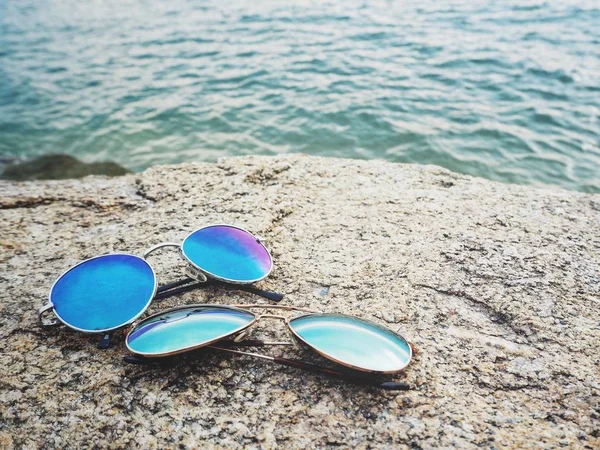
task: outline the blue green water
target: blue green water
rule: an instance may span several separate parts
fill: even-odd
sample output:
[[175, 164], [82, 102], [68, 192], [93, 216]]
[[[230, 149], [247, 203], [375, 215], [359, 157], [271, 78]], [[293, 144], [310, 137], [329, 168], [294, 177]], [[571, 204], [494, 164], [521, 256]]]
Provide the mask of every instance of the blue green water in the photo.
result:
[[135, 171], [156, 164], [199, 160], [212, 161], [221, 156], [299, 152], [320, 155], [437, 164], [455, 171], [507, 182], [559, 185], [571, 189], [600, 193], [600, 1], [488, 1], [274, 1], [90, 0], [0, 0], [0, 155], [3, 159], [61, 152], [89, 161], [113, 160]]

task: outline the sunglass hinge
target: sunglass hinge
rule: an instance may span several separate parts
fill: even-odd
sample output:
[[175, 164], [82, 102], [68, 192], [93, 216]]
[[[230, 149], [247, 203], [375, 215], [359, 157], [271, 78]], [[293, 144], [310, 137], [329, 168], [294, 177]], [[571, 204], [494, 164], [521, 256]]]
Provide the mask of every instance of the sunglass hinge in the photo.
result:
[[102, 337], [97, 346], [97, 348], [102, 349], [108, 349], [110, 346], [111, 341], [112, 333], [107, 333], [102, 336]]

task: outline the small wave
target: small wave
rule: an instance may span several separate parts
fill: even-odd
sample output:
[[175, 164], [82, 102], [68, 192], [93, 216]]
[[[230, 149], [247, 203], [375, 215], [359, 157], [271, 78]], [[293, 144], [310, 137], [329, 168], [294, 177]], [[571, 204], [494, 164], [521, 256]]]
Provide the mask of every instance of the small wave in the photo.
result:
[[206, 82], [209, 85], [238, 84], [249, 81], [254, 81], [260, 77], [269, 74], [266, 70], [262, 69], [255, 71], [249, 72], [242, 75], [231, 76], [217, 77], [211, 79], [207, 79]]
[[558, 92], [555, 90], [550, 90], [550, 88], [543, 88], [540, 86], [538, 87], [526, 87], [521, 89], [521, 92], [527, 94], [531, 97], [538, 97], [544, 100], [548, 100], [567, 101], [569, 97], [563, 92]]
[[511, 8], [515, 11], [535, 11], [544, 9], [548, 7], [548, 6], [547, 2], [542, 2], [537, 4], [521, 5], [515, 5]]
[[365, 33], [361, 33], [350, 36], [349, 39], [355, 41], [381, 41], [395, 37], [395, 35], [391, 33], [387, 32], [369, 32]]
[[51, 74], [53, 74], [67, 72], [67, 68], [65, 67], [49, 67], [45, 69], [46, 73]]
[[546, 126], [548, 125], [560, 128], [565, 126], [563, 122], [556, 117], [550, 114], [546, 113], [542, 113], [536, 112], [531, 116], [530, 120], [538, 124]]
[[512, 66], [506, 62], [496, 58], [474, 57], [454, 57], [456, 58], [447, 59], [434, 63], [434, 67], [441, 69], [464, 69], [470, 66], [482, 66], [489, 70], [492, 68], [499, 68], [506, 69]]
[[573, 77], [561, 70], [547, 70], [540, 68], [527, 68], [527, 73], [536, 77], [540, 77], [549, 79], [553, 79], [559, 81], [563, 83], [572, 83], [575, 81]]

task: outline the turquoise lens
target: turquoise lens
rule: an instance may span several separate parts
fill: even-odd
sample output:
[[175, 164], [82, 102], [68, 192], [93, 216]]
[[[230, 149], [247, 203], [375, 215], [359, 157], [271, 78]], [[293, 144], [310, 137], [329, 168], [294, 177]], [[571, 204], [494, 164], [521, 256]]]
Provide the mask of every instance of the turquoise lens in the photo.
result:
[[129, 349], [135, 353], [148, 356], [160, 356], [192, 349], [215, 341], [233, 334], [247, 327], [256, 318], [253, 313], [235, 308], [205, 305], [199, 305], [165, 312], [154, 316], [142, 322], [129, 333], [126, 342]]
[[182, 245], [183, 255], [196, 266], [213, 277], [226, 281], [241, 283], [252, 283], [262, 279], [268, 275], [272, 267], [272, 259], [266, 248], [251, 234], [236, 227], [225, 225], [216, 225], [203, 228], [196, 231], [186, 238]]
[[290, 328], [307, 344], [329, 359], [366, 371], [393, 372], [404, 369], [411, 359], [412, 351], [407, 341], [392, 331], [366, 321], [354, 317], [337, 314], [312, 314], [290, 320]]
[[122, 254], [113, 254], [96, 257], [78, 264], [60, 277], [54, 285], [50, 294], [50, 301], [53, 305], [56, 315], [65, 323], [73, 328], [88, 332], [95, 332], [111, 330], [131, 322], [147, 308], [155, 292], [156, 280], [153, 270], [145, 260], [134, 255]]

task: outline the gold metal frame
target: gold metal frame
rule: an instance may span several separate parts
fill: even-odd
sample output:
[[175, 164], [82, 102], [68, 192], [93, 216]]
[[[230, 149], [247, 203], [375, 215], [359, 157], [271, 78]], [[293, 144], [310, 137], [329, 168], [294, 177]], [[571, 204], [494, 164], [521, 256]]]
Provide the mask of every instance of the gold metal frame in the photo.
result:
[[[125, 340], [125, 344], [128, 350], [135, 354], [153, 358], [161, 358], [183, 353], [211, 345], [212, 344], [243, 332], [253, 325], [259, 320], [260, 316], [257, 316], [254, 312], [241, 309], [233, 306], [210, 304], [195, 304], [193, 305], [185, 305], [168, 309], [152, 315], [136, 323], [132, 324], [128, 332]], [[191, 309], [199, 307], [218, 307], [224, 309], [239, 310], [253, 315], [254, 319], [246, 325], [237, 329], [232, 332], [223, 335], [206, 342], [199, 345], [187, 347], [183, 349], [159, 354], [138, 352], [132, 349], [129, 345], [129, 337], [133, 332], [137, 326], [158, 316], [168, 313], [184, 309]]]
[[[323, 314], [324, 312], [291, 306], [281, 305], [267, 305], [261, 304], [239, 305], [197, 304], [174, 307], [152, 315], [132, 325], [125, 340], [126, 346], [132, 353], [153, 358], [167, 357], [204, 347], [209, 347], [228, 352], [267, 359], [273, 359], [270, 356], [219, 347], [212, 345], [224, 340], [233, 337], [236, 342], [245, 336], [250, 328], [264, 318], [283, 320], [293, 339], [305, 345], [321, 356], [339, 365], [358, 371], [371, 374], [392, 374], [404, 371], [411, 362], [414, 354], [414, 345], [401, 335], [371, 321], [344, 314], [333, 313], [336, 315], [358, 319], [393, 334], [406, 342], [410, 352], [407, 363], [399, 369], [388, 371], [379, 371], [366, 369], [343, 362], [316, 348], [305, 340], [293, 329], [291, 322], [304, 317]], [[129, 337], [136, 328], [143, 323], [163, 314], [184, 309], [190, 309], [208, 307], [236, 310], [251, 314], [255, 317], [251, 322], [236, 330], [201, 344], [176, 351], [158, 354], [151, 354], [136, 352], [129, 345]], [[305, 313], [290, 319], [282, 315], [272, 314], [267, 312], [258, 315], [248, 309], [257, 308], [268, 310], [274, 310], [296, 311]], [[296, 345], [296, 342], [264, 342], [263, 345]]]
[[354, 319], [358, 319], [376, 327], [392, 333], [403, 340], [407, 345], [410, 351], [407, 363], [399, 369], [388, 371], [375, 371], [366, 369], [343, 362], [314, 347], [302, 338], [299, 334], [295, 332], [290, 323], [291, 322], [297, 319], [314, 315], [322, 314], [324, 313], [314, 313], [310, 314], [304, 314], [285, 321], [289, 330], [293, 333], [294, 337], [308, 346], [314, 351], [325, 358], [343, 366], [359, 371], [374, 374], [392, 374], [401, 372], [405, 370], [412, 360], [413, 354], [413, 344], [401, 335], [391, 330], [389, 330], [371, 321], [353, 316], [339, 313], [334, 313], [335, 315], [353, 318]]

